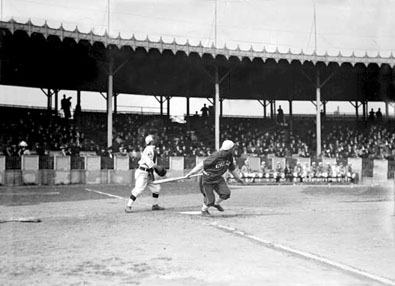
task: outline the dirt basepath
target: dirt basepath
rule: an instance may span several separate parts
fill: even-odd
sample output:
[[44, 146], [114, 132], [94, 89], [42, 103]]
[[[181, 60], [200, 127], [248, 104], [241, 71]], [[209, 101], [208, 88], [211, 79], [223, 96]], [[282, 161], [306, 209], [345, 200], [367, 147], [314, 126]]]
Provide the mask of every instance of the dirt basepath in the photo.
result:
[[[272, 190], [266, 190], [266, 202], [259, 207], [257, 200], [256, 189], [234, 189], [232, 200], [223, 205], [228, 209], [223, 214], [216, 212], [214, 218], [205, 218], [181, 213], [187, 211], [199, 211], [201, 196], [195, 193], [187, 194], [163, 195], [161, 203], [166, 206], [168, 210], [155, 212], [148, 210], [151, 201], [148, 196], [142, 197], [134, 207], [135, 213], [125, 214], [123, 210], [125, 200], [115, 198], [66, 202], [45, 203], [36, 205], [5, 207], [0, 207], [1, 216], [32, 216], [42, 218], [42, 223], [0, 223], [0, 285], [190, 285], [375, 285], [383, 284], [305, 259], [266, 247], [258, 243], [211, 226], [213, 222], [238, 227], [267, 238], [290, 239], [286, 228], [274, 228], [274, 223], [278, 223], [280, 217], [287, 218], [287, 223], [299, 224], [303, 230], [301, 218], [290, 211], [298, 205], [291, 200], [307, 196], [312, 200], [299, 210], [308, 212], [313, 204], [317, 207], [317, 211], [325, 217], [323, 205], [310, 195], [298, 190], [293, 193], [272, 195]], [[299, 245], [295, 242], [296, 246], [306, 246], [308, 240], [301, 236]], [[282, 201], [278, 198], [283, 195], [287, 195]], [[273, 232], [266, 230], [269, 225]], [[338, 220], [343, 215], [339, 211]], [[342, 236], [341, 232], [332, 235]]]

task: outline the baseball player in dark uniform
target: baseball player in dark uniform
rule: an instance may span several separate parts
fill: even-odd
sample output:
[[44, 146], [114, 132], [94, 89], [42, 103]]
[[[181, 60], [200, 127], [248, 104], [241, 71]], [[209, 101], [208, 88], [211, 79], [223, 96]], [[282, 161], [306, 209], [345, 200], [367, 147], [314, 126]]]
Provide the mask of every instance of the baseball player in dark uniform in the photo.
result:
[[[224, 211], [220, 203], [230, 197], [230, 190], [227, 185], [223, 176], [228, 170], [238, 182], [244, 183], [236, 170], [233, 157], [234, 147], [234, 143], [230, 140], [225, 140], [222, 145], [219, 151], [215, 152], [203, 161], [195, 166], [186, 176], [188, 178], [192, 175], [198, 173], [203, 170], [203, 174], [200, 178], [199, 183], [200, 189], [204, 197], [204, 203], [202, 207], [202, 216], [210, 216], [209, 208], [213, 206], [219, 211]], [[214, 192], [218, 193], [218, 197], [216, 200]]]

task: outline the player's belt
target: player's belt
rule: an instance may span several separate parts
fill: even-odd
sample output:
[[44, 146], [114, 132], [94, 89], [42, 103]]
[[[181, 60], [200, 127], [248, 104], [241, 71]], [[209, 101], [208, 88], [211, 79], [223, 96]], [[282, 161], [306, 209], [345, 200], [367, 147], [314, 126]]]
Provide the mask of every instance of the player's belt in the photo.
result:
[[146, 168], [142, 166], [139, 166], [138, 169], [148, 172], [151, 172], [153, 170], [150, 168]]

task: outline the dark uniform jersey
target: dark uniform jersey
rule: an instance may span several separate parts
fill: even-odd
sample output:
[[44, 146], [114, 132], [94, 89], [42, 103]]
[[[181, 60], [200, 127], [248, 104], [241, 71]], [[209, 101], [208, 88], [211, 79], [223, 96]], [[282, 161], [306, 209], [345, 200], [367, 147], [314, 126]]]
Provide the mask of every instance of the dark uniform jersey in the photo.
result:
[[231, 171], [235, 170], [235, 166], [234, 164], [232, 152], [227, 150], [222, 150], [215, 152], [203, 161], [203, 183], [213, 184], [219, 182], [223, 175], [228, 169]]

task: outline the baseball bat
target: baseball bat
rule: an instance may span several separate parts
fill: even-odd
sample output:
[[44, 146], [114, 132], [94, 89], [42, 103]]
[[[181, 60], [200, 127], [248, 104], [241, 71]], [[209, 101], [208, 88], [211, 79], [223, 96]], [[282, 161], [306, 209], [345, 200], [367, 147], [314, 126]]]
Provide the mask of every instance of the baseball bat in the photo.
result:
[[29, 217], [25, 217], [27, 218], [13, 218], [2, 220], [0, 220], [0, 223], [15, 222], [20, 222], [33, 223], [37, 223], [41, 222], [41, 219], [37, 218]]
[[[153, 184], [159, 184], [171, 182], [177, 181], [185, 179], [187, 179], [187, 177], [185, 176], [180, 176], [182, 177], [177, 177], [161, 179], [157, 180], [154, 181]], [[202, 175], [202, 173], [198, 173], [200, 174], [191, 175], [189, 178], [200, 176]]]

